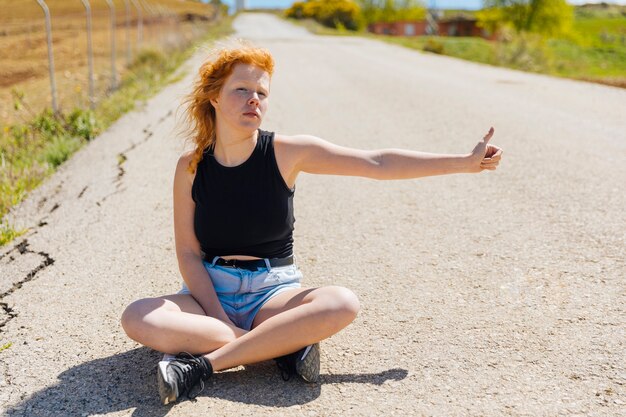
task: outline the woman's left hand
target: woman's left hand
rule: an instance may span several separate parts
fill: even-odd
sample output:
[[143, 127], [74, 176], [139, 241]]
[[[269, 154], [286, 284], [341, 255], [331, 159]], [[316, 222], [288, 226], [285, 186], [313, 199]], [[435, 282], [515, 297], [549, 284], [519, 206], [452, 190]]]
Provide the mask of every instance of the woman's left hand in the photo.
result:
[[473, 150], [470, 156], [470, 172], [480, 172], [483, 170], [495, 170], [499, 163], [503, 152], [502, 149], [494, 145], [488, 144], [494, 132], [494, 128], [492, 126], [488, 133], [484, 136], [483, 140], [478, 143]]

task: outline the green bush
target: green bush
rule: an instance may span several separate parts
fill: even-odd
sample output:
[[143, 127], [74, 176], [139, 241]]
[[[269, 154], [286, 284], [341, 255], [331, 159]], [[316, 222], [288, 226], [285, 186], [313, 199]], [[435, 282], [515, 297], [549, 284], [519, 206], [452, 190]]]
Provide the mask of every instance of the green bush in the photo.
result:
[[284, 11], [286, 17], [297, 19], [302, 19], [311, 18], [314, 16], [306, 16], [307, 10], [305, 10], [305, 2], [294, 2], [291, 7]]
[[552, 65], [552, 54], [546, 43], [545, 39], [539, 35], [525, 33], [521, 33], [512, 37], [510, 41], [498, 43], [496, 49], [496, 63], [501, 66], [534, 72], [550, 72]]
[[416, 0], [358, 0], [362, 10], [363, 18], [367, 24], [379, 22], [414, 21], [422, 20], [426, 18], [427, 12], [423, 2]]
[[64, 162], [77, 150], [81, 147], [83, 141], [79, 138], [74, 136], [66, 137], [55, 137], [47, 143], [43, 153], [43, 160], [55, 168], [59, 166]]
[[142, 67], [146, 67], [157, 68], [165, 65], [167, 59], [163, 53], [155, 49], [142, 49], [138, 54], [134, 60], [130, 67], [131, 70], [136, 70]]
[[65, 130], [61, 119], [57, 118], [50, 109], [46, 109], [41, 113], [35, 117], [35, 118], [32, 122], [32, 128], [42, 134], [47, 140], [65, 133]]
[[429, 38], [424, 45], [423, 48], [424, 51], [439, 54], [443, 54], [444, 52], [444, 44], [441, 42], [435, 39]]
[[68, 132], [73, 136], [77, 136], [89, 141], [95, 137], [99, 131], [99, 126], [94, 113], [90, 110], [76, 109], [67, 116], [66, 123]]
[[357, 30], [362, 26], [361, 19], [361, 12], [358, 4], [352, 0], [308, 0], [305, 2], [296, 2], [290, 8], [285, 11], [285, 16], [297, 19], [301, 19], [312, 18], [325, 26], [333, 28], [343, 28], [351, 30]]

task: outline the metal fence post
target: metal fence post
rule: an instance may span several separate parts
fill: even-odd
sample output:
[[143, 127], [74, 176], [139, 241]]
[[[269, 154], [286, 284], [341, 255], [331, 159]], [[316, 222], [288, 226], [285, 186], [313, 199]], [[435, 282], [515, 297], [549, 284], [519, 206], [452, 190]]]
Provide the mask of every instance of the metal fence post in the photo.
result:
[[138, 0], [131, 0], [137, 11], [138, 15], [138, 24], [137, 28], [138, 32], [137, 37], [137, 49], [138, 51], [141, 47], [142, 39], [143, 19], [143, 15], [142, 10], [140, 6], [137, 1]]
[[131, 57], [130, 34], [130, 5], [129, 0], [124, 0], [125, 7], [126, 11], [126, 50], [127, 66], [131, 66]]
[[153, 8], [149, 5], [147, 1], [143, 0], [138, 0], [138, 2], [146, 13], [146, 18], [144, 19], [145, 33], [144, 39], [148, 42], [150, 42], [151, 37], [154, 37], [154, 29], [155, 31], [154, 25], [155, 21], [154, 16], [154, 12]]
[[111, 24], [110, 28], [111, 34], [111, 89], [117, 89], [117, 82], [116, 59], [116, 24], [115, 7], [112, 0], [105, 0], [110, 9], [110, 20]]
[[56, 96], [56, 85], [54, 71], [54, 65], [52, 45], [51, 25], [50, 16], [49, 10], [44, 0], [37, 0], [38, 4], [40, 5], [44, 12], [45, 18], [45, 22], [47, 37], [47, 43], [49, 66], [50, 82], [51, 86], [52, 104], [53, 110], [56, 115], [58, 112], [58, 106]]
[[93, 62], [92, 40], [91, 21], [91, 10], [89, 0], [81, 0], [85, 8], [86, 12], [87, 41], [88, 62], [89, 80], [89, 95], [90, 107], [92, 110], [95, 106], [94, 81]]

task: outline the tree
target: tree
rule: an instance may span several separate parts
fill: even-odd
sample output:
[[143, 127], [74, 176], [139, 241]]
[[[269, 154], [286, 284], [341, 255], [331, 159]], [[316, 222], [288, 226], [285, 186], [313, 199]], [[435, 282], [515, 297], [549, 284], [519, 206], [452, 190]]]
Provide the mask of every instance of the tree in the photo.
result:
[[367, 23], [382, 22], [407, 21], [414, 21], [424, 19], [426, 15], [426, 10], [422, 2], [418, 0], [359, 0], [364, 19]]
[[573, 8], [564, 0], [484, 0], [484, 10], [477, 13], [480, 25], [493, 32], [503, 25], [509, 25], [519, 32], [531, 32], [549, 36], [558, 35], [567, 32], [573, 19]]

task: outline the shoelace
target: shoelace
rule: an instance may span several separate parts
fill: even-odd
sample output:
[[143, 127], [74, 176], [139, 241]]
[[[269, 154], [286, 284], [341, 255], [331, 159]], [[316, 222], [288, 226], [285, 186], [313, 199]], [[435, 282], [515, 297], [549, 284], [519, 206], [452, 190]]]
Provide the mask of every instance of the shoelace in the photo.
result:
[[[209, 371], [202, 358], [197, 358], [187, 352], [183, 352], [176, 357], [175, 362], [170, 365], [177, 376], [178, 380], [182, 382], [183, 388], [181, 391], [179, 387], [179, 395], [185, 394], [190, 399], [194, 399], [204, 390], [204, 382], [205, 376]], [[192, 388], [200, 381], [200, 389], [192, 397]], [[188, 355], [183, 357], [180, 355]]]

